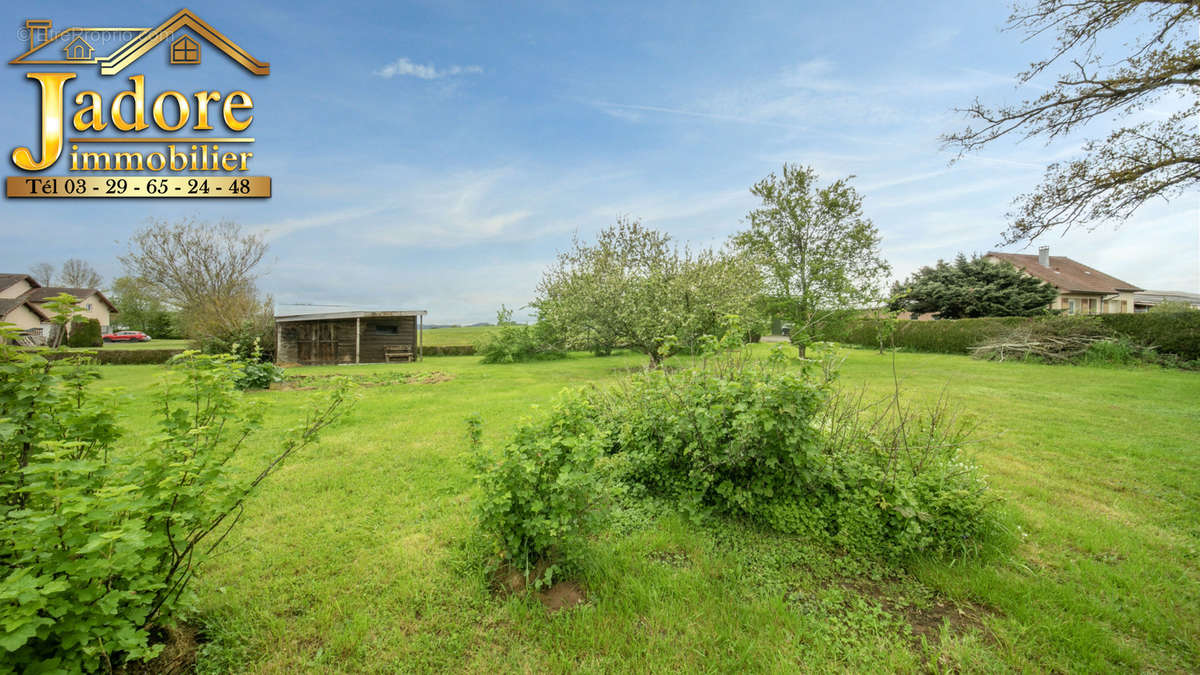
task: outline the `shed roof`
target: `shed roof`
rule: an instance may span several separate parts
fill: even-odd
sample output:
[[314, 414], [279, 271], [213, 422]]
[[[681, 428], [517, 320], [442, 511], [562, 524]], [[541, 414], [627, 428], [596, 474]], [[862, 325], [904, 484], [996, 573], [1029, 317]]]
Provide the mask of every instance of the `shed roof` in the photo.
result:
[[278, 315], [274, 317], [277, 322], [297, 322], [321, 320], [351, 319], [362, 318], [394, 318], [427, 315], [427, 310], [395, 310], [391, 311], [357, 311], [316, 313], [292, 315]]

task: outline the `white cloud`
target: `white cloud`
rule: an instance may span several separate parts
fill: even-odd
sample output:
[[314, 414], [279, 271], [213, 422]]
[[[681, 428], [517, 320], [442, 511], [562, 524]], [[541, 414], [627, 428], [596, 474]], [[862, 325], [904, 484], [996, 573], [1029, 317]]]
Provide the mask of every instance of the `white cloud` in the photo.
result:
[[386, 79], [390, 79], [397, 76], [410, 76], [430, 80], [451, 76], [466, 74], [479, 74], [483, 73], [482, 67], [477, 65], [469, 65], [465, 66], [453, 65], [443, 69], [436, 68], [432, 63], [428, 64], [414, 63], [404, 56], [384, 66], [373, 74]]

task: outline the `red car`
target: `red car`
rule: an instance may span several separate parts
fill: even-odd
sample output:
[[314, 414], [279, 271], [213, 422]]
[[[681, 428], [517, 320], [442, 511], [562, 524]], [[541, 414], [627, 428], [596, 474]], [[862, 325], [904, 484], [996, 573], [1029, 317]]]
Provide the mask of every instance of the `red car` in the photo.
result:
[[141, 342], [150, 341], [151, 337], [144, 333], [139, 331], [119, 331], [112, 333], [106, 334], [102, 336], [103, 342]]

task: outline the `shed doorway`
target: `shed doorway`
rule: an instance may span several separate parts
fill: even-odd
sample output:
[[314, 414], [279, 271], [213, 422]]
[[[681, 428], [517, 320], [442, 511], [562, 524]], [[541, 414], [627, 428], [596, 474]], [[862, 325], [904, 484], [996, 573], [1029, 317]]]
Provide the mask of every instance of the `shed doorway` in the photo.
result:
[[336, 332], [336, 322], [330, 321], [317, 321], [298, 324], [297, 347], [298, 362], [308, 364], [336, 364], [338, 360], [338, 344]]

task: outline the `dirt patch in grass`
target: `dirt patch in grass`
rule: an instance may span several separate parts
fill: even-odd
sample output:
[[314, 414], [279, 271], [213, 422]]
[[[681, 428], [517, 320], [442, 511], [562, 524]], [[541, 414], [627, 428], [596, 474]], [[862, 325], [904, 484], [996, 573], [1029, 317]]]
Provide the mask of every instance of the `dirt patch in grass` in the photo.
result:
[[161, 653], [156, 658], [143, 662], [127, 663], [115, 671], [122, 675], [183, 675], [194, 672], [198, 650], [203, 641], [203, 634], [196, 628], [187, 624], [180, 624], [176, 627], [153, 629], [151, 640], [154, 644], [163, 643], [164, 647]]
[[554, 584], [549, 588], [539, 592], [539, 599], [545, 608], [552, 613], [565, 609], [573, 608], [586, 602], [586, 594], [583, 588], [571, 581], [562, 581]]
[[[504, 596], [530, 592], [536, 580], [544, 577], [548, 563], [542, 560], [526, 576], [523, 571], [509, 565], [505, 566], [493, 573], [492, 582], [493, 590], [499, 595]], [[554, 583], [550, 587], [536, 591], [537, 598], [550, 613], [572, 608], [585, 603], [587, 598], [585, 589], [574, 581], [566, 580]]]
[[915, 602], [898, 599], [883, 586], [871, 581], [856, 580], [841, 582], [842, 587], [873, 600], [886, 612], [902, 619], [911, 629], [910, 643], [919, 648], [923, 642], [931, 646], [937, 646], [940, 642], [943, 625], [953, 636], [978, 631], [987, 641], [994, 641], [995, 637], [983, 621], [984, 616], [995, 614], [994, 610], [975, 603], [953, 601], [940, 595], [935, 595], [926, 602]]

